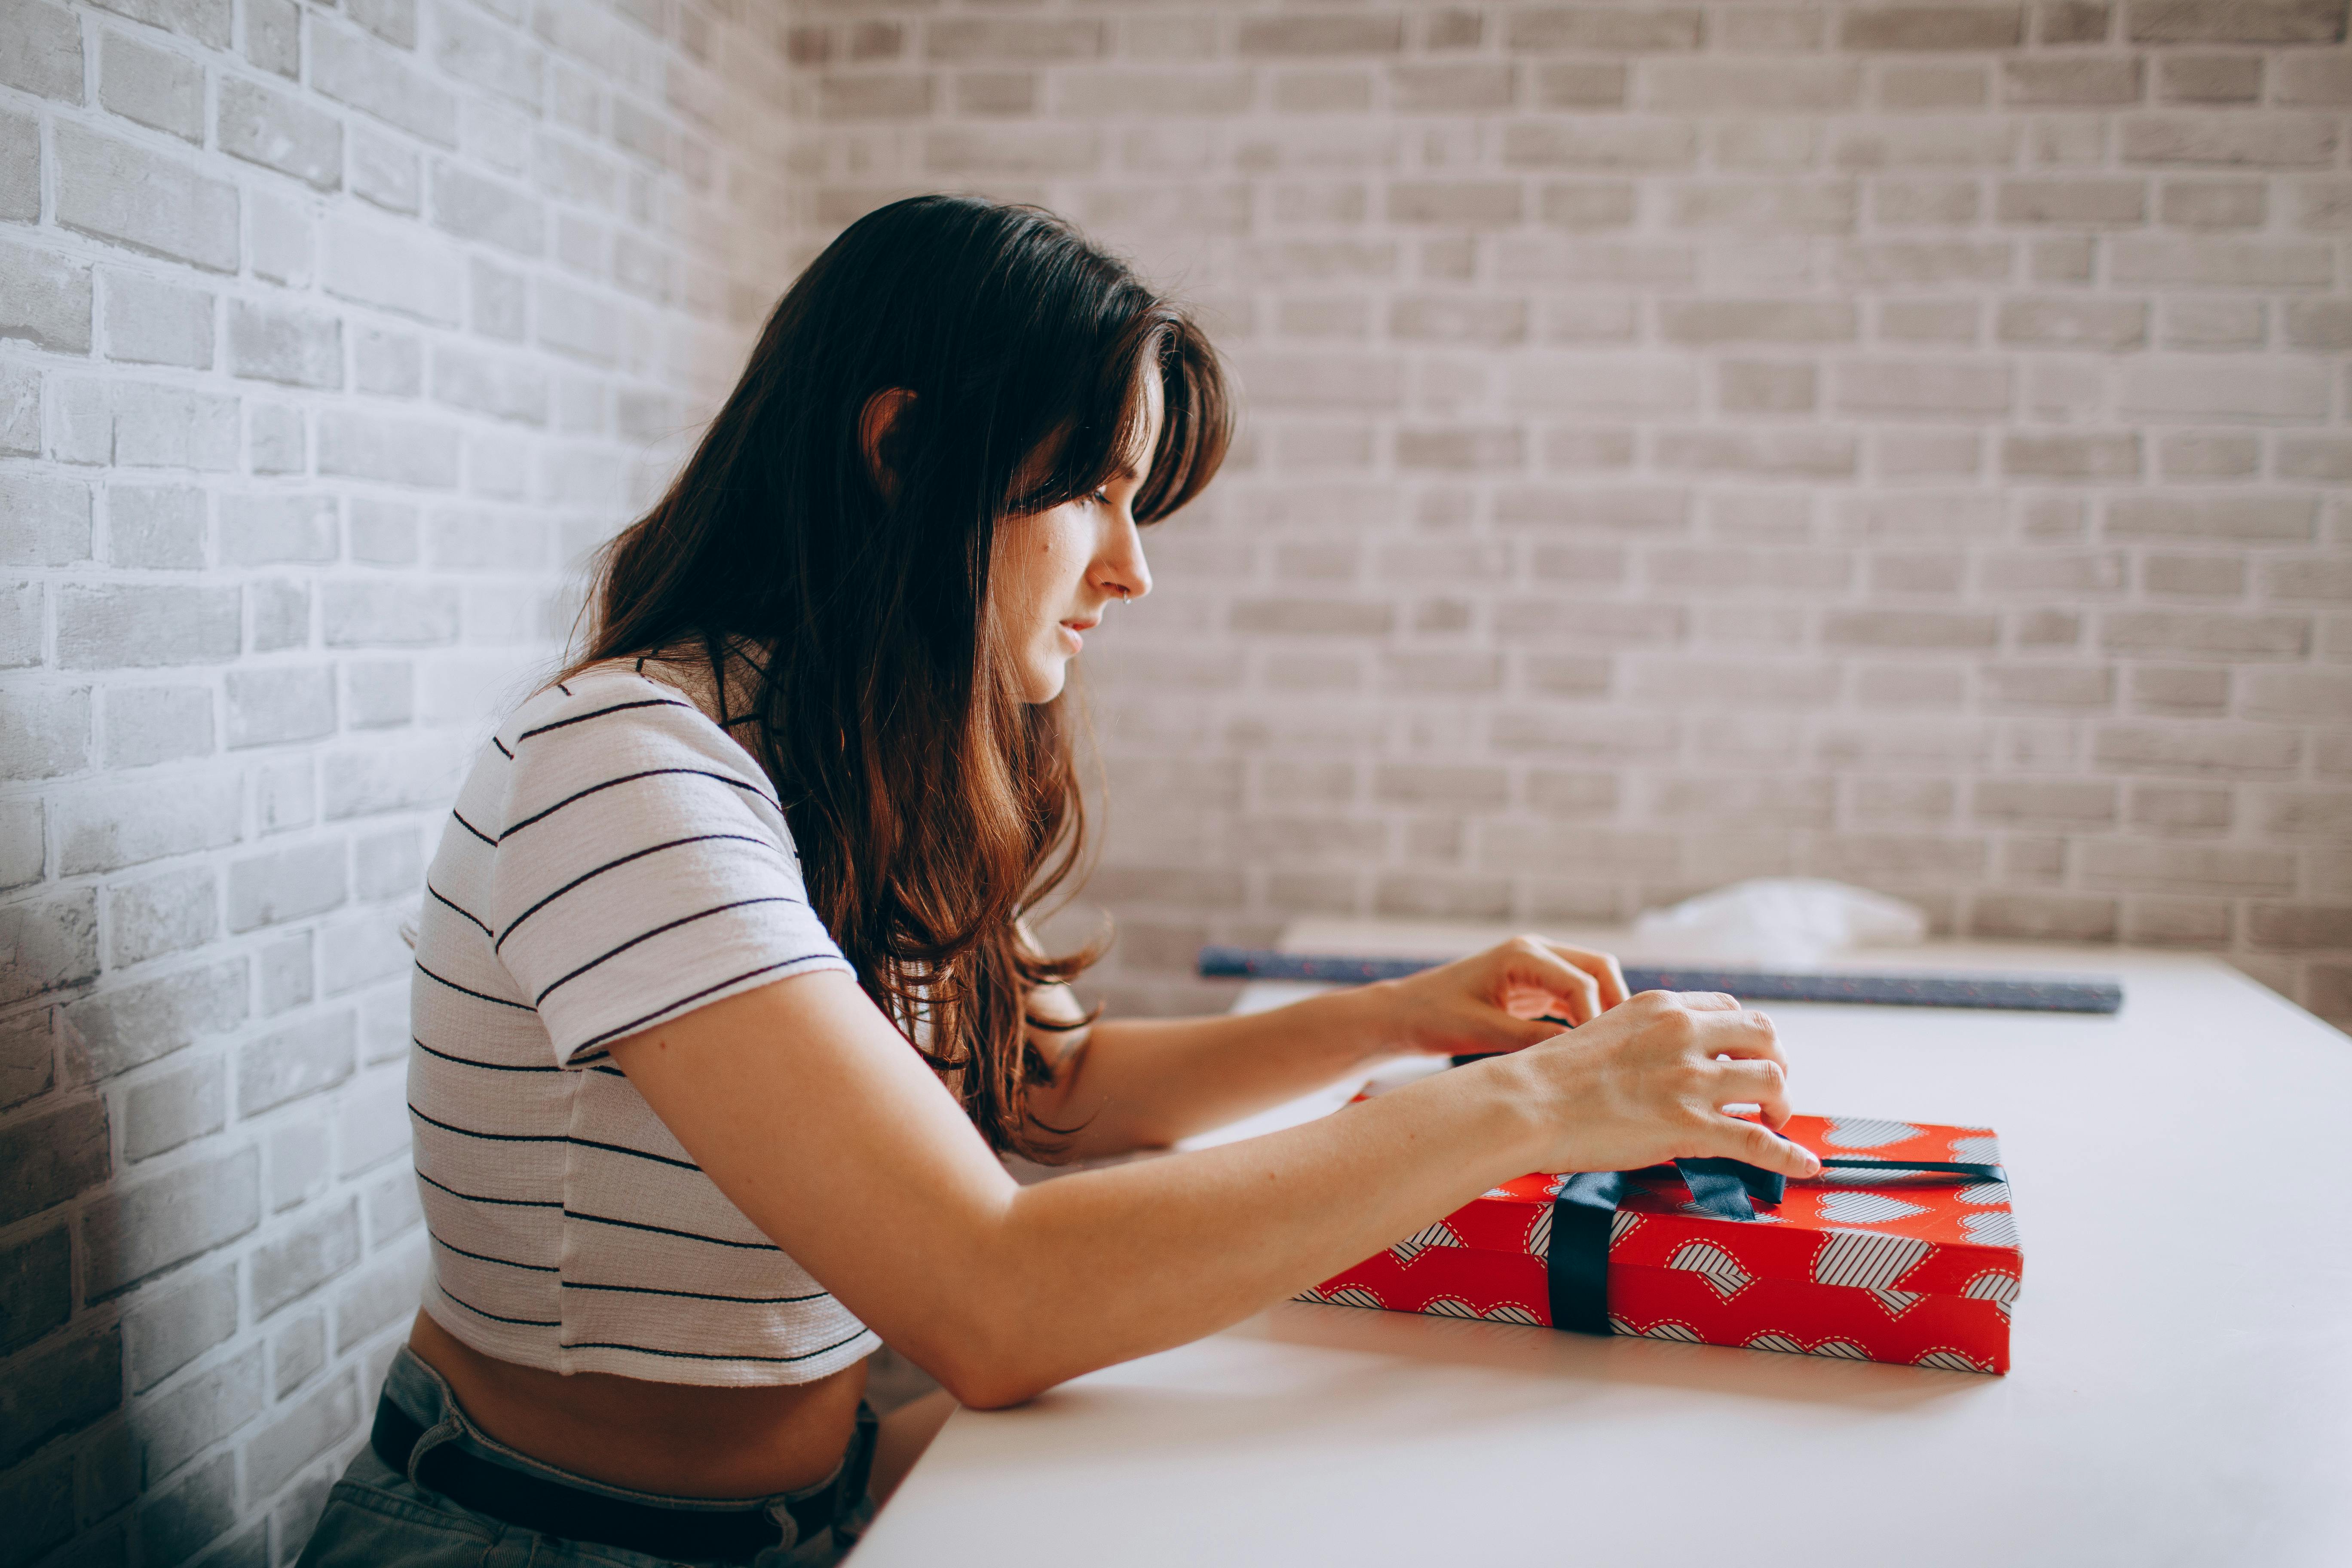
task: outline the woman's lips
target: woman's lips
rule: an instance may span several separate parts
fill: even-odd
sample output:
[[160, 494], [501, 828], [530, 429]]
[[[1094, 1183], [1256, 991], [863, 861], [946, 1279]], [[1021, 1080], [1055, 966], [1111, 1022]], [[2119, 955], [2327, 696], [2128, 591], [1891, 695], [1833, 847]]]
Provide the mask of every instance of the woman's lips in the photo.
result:
[[1083, 638], [1080, 634], [1099, 625], [1100, 617], [1097, 616], [1079, 620], [1065, 621], [1059, 624], [1059, 628], [1066, 638], [1070, 653], [1074, 656], [1083, 650]]

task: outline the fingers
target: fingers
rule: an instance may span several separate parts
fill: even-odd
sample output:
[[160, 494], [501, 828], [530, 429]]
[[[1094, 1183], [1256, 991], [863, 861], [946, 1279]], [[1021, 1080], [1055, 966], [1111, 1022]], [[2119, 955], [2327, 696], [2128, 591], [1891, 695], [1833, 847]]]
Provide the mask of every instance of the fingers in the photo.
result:
[[1759, 1108], [1768, 1125], [1775, 1129], [1784, 1125], [1791, 1113], [1786, 1092], [1786, 1076], [1780, 1064], [1769, 1059], [1716, 1063], [1714, 1099], [1717, 1109], [1728, 1104], [1754, 1104]]
[[1543, 946], [1564, 962], [1591, 977], [1598, 989], [1600, 1007], [1604, 1010], [1614, 1007], [1628, 999], [1629, 992], [1617, 959], [1612, 954], [1574, 948], [1556, 943], [1544, 942]]
[[1707, 1011], [1696, 1018], [1698, 1048], [1710, 1058], [1726, 1056], [1743, 1060], [1761, 1060], [1775, 1063], [1785, 1072], [1789, 1065], [1777, 1037], [1777, 1031], [1769, 1016], [1759, 1010], [1737, 1008], [1727, 1011]]
[[1664, 1031], [1657, 1037], [1709, 1058], [1723, 1056], [1769, 1060], [1787, 1067], [1771, 1018], [1761, 1011], [1742, 1007], [1734, 997], [1719, 993], [1672, 993], [1645, 992], [1634, 998], [1622, 1018], [1641, 1032]]
[[[1520, 938], [1504, 945], [1500, 952], [1505, 966], [1503, 975], [1506, 989], [1520, 987], [1540, 991], [1556, 1004], [1551, 1009], [1576, 1025], [1588, 1022], [1610, 1005], [1598, 975], [1566, 960], [1549, 945], [1532, 938]], [[1622, 999], [1622, 977], [1617, 982], [1619, 1001]]]
[[1756, 1123], [1724, 1116], [1717, 1124], [1721, 1138], [1716, 1152], [1792, 1178], [1806, 1179], [1818, 1175], [1822, 1168], [1820, 1160], [1810, 1152]]

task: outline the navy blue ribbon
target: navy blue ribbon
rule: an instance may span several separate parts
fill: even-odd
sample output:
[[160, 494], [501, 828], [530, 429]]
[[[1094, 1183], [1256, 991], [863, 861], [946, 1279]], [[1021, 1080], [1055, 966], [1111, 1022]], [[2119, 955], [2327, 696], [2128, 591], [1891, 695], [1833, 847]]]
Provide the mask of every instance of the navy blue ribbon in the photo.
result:
[[[1634, 1189], [1634, 1172], [1580, 1173], [1565, 1180], [1553, 1199], [1547, 1259], [1547, 1282], [1552, 1326], [1559, 1329], [1600, 1335], [1612, 1334], [1608, 1307], [1608, 1258], [1614, 1217], [1622, 1198]], [[1738, 1222], [1756, 1221], [1755, 1204], [1776, 1206], [1785, 1198], [1784, 1176], [1727, 1157], [1676, 1160], [1672, 1166], [1690, 1191], [1692, 1204], [1711, 1217]], [[1999, 1164], [1830, 1157], [1822, 1160], [1824, 1168], [1852, 1168], [1948, 1174], [1982, 1182], [2006, 1182], [2006, 1173]]]

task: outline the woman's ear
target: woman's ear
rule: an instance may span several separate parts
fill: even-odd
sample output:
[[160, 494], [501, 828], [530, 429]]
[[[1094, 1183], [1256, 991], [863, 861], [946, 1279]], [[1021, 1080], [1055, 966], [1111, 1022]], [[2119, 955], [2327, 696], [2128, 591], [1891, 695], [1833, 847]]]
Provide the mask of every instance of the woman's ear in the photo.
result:
[[903, 436], [902, 416], [917, 397], [909, 388], [892, 387], [877, 393], [868, 399], [860, 414], [859, 437], [861, 450], [869, 476], [886, 500], [895, 500], [898, 477], [893, 458], [898, 437]]

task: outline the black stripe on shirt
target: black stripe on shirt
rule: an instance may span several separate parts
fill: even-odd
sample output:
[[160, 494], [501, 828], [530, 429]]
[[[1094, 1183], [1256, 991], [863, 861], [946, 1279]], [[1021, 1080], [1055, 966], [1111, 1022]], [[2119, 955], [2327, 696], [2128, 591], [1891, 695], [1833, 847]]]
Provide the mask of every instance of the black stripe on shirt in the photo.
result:
[[469, 1311], [488, 1320], [522, 1326], [562, 1328], [560, 1321], [529, 1320], [492, 1313], [478, 1307], [451, 1293], [436, 1279], [436, 1285], [447, 1299]]
[[449, 1062], [491, 1071], [530, 1073], [561, 1073], [564, 1068], [551, 1065], [538, 1066], [493, 1063], [457, 1056], [431, 1047], [412, 1034], [412, 1044], [430, 1056]]
[[647, 1287], [594, 1283], [563, 1280], [561, 1289], [606, 1292], [673, 1297], [721, 1302], [752, 1304], [791, 1304], [830, 1299], [830, 1293], [821, 1289], [811, 1293], [780, 1298], [758, 1298], [659, 1289]]
[[757, 786], [730, 774], [695, 768], [672, 767], [645, 770], [619, 776], [580, 791], [507, 826], [500, 835], [500, 840], [541, 821], [583, 798], [607, 789], [648, 777], [680, 774], [710, 778], [748, 794], [776, 810], [782, 812], [775, 800]]
[[567, 1134], [520, 1134], [482, 1131], [452, 1124], [431, 1116], [411, 1103], [406, 1108], [412, 1115], [433, 1127], [458, 1135], [478, 1140], [494, 1142], [560, 1143], [613, 1152], [698, 1173], [700, 1168], [690, 1161], [680, 1160], [625, 1145], [587, 1139]]
[[831, 953], [816, 952], [757, 967], [677, 999], [635, 1020], [607, 1030], [583, 1043], [583, 1047], [598, 1045], [607, 1040], [626, 1036], [702, 998], [758, 975], [801, 963], [831, 957]]
[[461, 985], [433, 972], [417, 961], [415, 964], [418, 971], [440, 984], [463, 994], [500, 1005], [524, 1011], [536, 1011], [529, 1004], [504, 999]]
[[486, 845], [496, 847], [499, 841], [476, 827], [453, 807], [451, 816], [470, 834]]
[[493, 951], [497, 952], [519, 926], [545, 907], [593, 878], [656, 852], [706, 841], [742, 841], [772, 848], [780, 847], [772, 841], [753, 835], [702, 834], [656, 844], [630, 853], [594, 867], [548, 893], [514, 918], [502, 933], [494, 937]]
[[576, 1147], [583, 1147], [618, 1153], [681, 1169], [700, 1172], [700, 1167], [690, 1161], [679, 1160], [628, 1146], [576, 1137], [567, 1137], [565, 1141]]
[[497, 735], [493, 734], [490, 739], [493, 745], [500, 753], [509, 761], [513, 761], [514, 753], [500, 742]]
[[870, 1330], [861, 1327], [857, 1331], [832, 1343], [809, 1352], [785, 1356], [685, 1352], [621, 1342], [567, 1342], [562, 1347], [568, 1350], [585, 1349], [613, 1349], [671, 1358], [724, 1362], [753, 1362], [788, 1363], [814, 1358], [844, 1347], [870, 1333]]
[[412, 1115], [432, 1126], [459, 1135], [484, 1141], [520, 1142], [541, 1142], [567, 1143], [572, 1141], [568, 1136], [560, 1134], [519, 1134], [479, 1131], [457, 1126], [430, 1116], [411, 1103], [406, 1108]]
[[616, 712], [656, 706], [691, 707], [690, 703], [665, 699], [647, 699], [617, 704], [564, 720], [552, 721], [520, 732], [518, 737], [518, 744], [541, 733], [579, 723]]
[[436, 1234], [431, 1234], [428, 1226], [428, 1234], [433, 1244], [449, 1251], [469, 1258], [529, 1271], [555, 1274], [561, 1271], [558, 1266], [534, 1265], [473, 1252], [456, 1246]]
[[552, 982], [534, 998], [534, 1006], [541, 1005], [554, 990], [636, 945], [671, 930], [736, 909], [764, 903], [802, 903], [802, 900], [784, 895], [771, 895], [736, 900], [675, 920], [656, 927], [614, 947]]
[[428, 880], [425, 885], [429, 895], [480, 929], [485, 935], [492, 935], [490, 928], [476, 916], [458, 906], [433, 887]]
[[[565, 1218], [679, 1237], [739, 1250], [782, 1251], [771, 1243], [746, 1242], [711, 1237], [698, 1233], [567, 1209], [562, 1210]], [[535, 1205], [534, 1206], [560, 1206], [555, 1205]]]
[[460, 1192], [436, 1180], [419, 1170], [417, 1173], [419, 1179], [446, 1194], [468, 1202], [503, 1206], [511, 1206], [562, 1209], [562, 1205], [560, 1200], [522, 1200], [493, 1197]]

